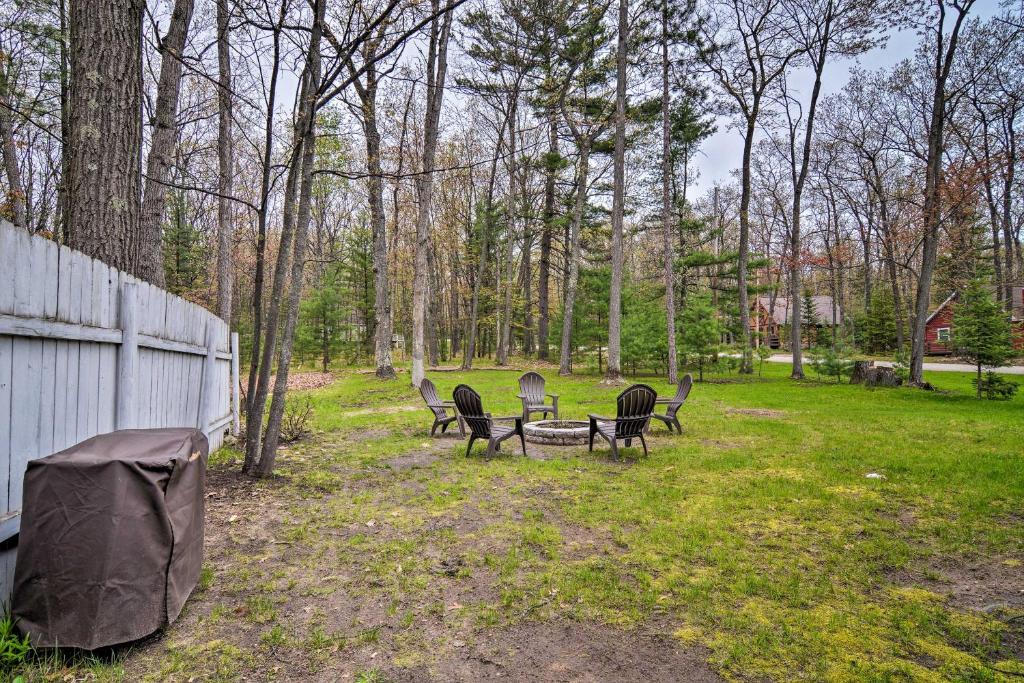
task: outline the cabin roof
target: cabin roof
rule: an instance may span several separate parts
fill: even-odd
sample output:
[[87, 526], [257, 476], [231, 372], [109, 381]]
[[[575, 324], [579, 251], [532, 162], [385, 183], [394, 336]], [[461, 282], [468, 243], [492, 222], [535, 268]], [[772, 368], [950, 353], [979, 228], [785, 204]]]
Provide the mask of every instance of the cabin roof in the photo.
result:
[[[816, 316], [823, 325], [831, 326], [836, 324], [833, 314], [833, 297], [825, 295], [811, 297]], [[781, 325], [786, 324], [790, 321], [792, 308], [788, 305], [789, 299], [781, 296], [776, 298], [774, 310], [770, 312], [775, 323]], [[766, 311], [770, 311], [771, 297], [758, 297], [758, 303]], [[835, 310], [836, 318], [842, 319], [841, 312], [837, 304]], [[798, 305], [802, 305], [802, 299]]]
[[925, 325], [929, 324], [938, 314], [956, 298], [957, 292], [954, 291], [930, 314], [926, 320]]

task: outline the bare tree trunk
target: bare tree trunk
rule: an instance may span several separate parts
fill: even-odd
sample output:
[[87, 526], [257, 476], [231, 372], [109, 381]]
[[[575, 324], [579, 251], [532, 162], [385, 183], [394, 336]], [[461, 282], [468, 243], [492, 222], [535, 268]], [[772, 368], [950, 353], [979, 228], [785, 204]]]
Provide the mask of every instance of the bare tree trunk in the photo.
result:
[[925, 351], [924, 336], [934, 270], [936, 265], [940, 226], [942, 157], [944, 146], [944, 128], [947, 116], [945, 86], [952, 67], [961, 27], [975, 0], [966, 0], [956, 8], [957, 16], [945, 49], [943, 45], [945, 37], [943, 33], [946, 8], [943, 0], [937, 0], [940, 13], [936, 30], [936, 42], [934, 82], [928, 136], [928, 147], [925, 172], [924, 203], [922, 220], [923, 228], [922, 261], [916, 291], [909, 383], [914, 386], [923, 386], [923, 359]]
[[569, 262], [565, 289], [559, 375], [571, 375], [571, 363], [573, 316], [578, 281], [581, 252], [580, 243], [580, 234], [587, 194], [589, 171], [589, 158], [591, 139], [585, 135], [579, 142], [578, 185], [570, 231], [570, 238], [566, 247]]
[[233, 155], [233, 105], [229, 23], [230, 14], [227, 0], [217, 0], [218, 106], [218, 162], [219, 168], [218, 191], [218, 237], [217, 270], [218, 313], [221, 318], [230, 324], [232, 316], [233, 281], [233, 266], [232, 239], [234, 231], [231, 200], [233, 189], [234, 162]]
[[668, 361], [667, 365], [668, 379], [671, 384], [677, 383], [678, 379], [674, 284], [674, 253], [672, 235], [672, 206], [671, 177], [672, 173], [671, 144], [669, 34], [669, 9], [668, 0], [662, 0], [661, 48], [662, 52], [662, 219], [664, 271]]
[[162, 225], [166, 205], [167, 181], [177, 141], [177, 113], [182, 71], [182, 56], [194, 7], [194, 0], [175, 0], [167, 34], [160, 43], [161, 67], [157, 90], [150, 149], [147, 161], [140, 222], [139, 266], [141, 278], [159, 286], [164, 285], [164, 272], [162, 242]]
[[621, 303], [624, 258], [623, 253], [624, 192], [625, 176], [625, 138], [626, 116], [625, 108], [626, 90], [626, 72], [628, 29], [628, 0], [619, 0], [617, 52], [616, 56], [617, 76], [615, 117], [612, 222], [610, 301], [609, 306], [609, 324], [606, 381], [618, 383], [622, 378], [620, 357]]
[[[288, 0], [282, 0], [277, 23], [274, 28], [271, 71], [267, 93], [267, 113], [264, 132], [264, 144], [261, 169], [260, 206], [257, 216], [256, 258], [252, 300], [253, 330], [246, 398], [247, 440], [252, 422], [261, 423], [264, 406], [260, 402], [258, 412], [256, 408], [256, 398], [261, 355], [262, 351], [263, 292], [265, 273], [267, 222], [271, 183], [271, 163], [275, 123], [274, 117], [277, 85], [280, 69], [280, 42], [281, 28], [288, 5]], [[259, 449], [250, 452], [247, 446], [243, 471], [248, 471], [255, 461]], [[255, 432], [257, 439], [259, 432], [258, 427]]]
[[830, 37], [831, 19], [825, 21], [814, 65], [815, 78], [807, 113], [799, 172], [794, 182], [791, 225], [791, 239], [790, 250], [793, 266], [791, 270], [789, 292], [790, 300], [794, 302], [791, 327], [792, 365], [791, 379], [804, 379], [804, 373], [802, 364], [801, 323], [801, 307], [795, 304], [801, 295], [802, 284], [800, 275], [801, 233], [801, 205], [803, 192], [809, 172], [811, 148], [816, 109], [821, 89], [822, 76], [825, 65]]
[[[447, 52], [453, 13], [448, 11], [441, 17], [435, 16], [431, 24], [427, 63], [426, 112], [424, 126], [424, 144], [421, 173], [416, 182], [418, 206], [416, 243], [413, 290], [413, 338], [412, 385], [418, 388], [424, 376], [424, 342], [428, 277], [427, 253], [429, 248], [433, 178], [440, 112], [443, 97], [447, 67]], [[431, 0], [432, 11], [437, 15], [440, 7], [440, 0]]]
[[[759, 109], [759, 102], [756, 98], [752, 114], [748, 116], [744, 139], [741, 174], [741, 194], [739, 216], [739, 238], [737, 268], [738, 301], [742, 343], [742, 357], [739, 372], [743, 374], [753, 374], [750, 325], [749, 319], [750, 310], [747, 279], [747, 271], [749, 255], [749, 210], [751, 199], [751, 154], [757, 116]], [[794, 300], [793, 309], [799, 308]]]
[[507, 250], [504, 262], [499, 265], [505, 268], [503, 298], [496, 357], [496, 364], [501, 367], [507, 364], [510, 351], [511, 315], [513, 276], [515, 237], [515, 217], [512, 200], [515, 196], [517, 162], [516, 158], [517, 148], [518, 87], [512, 94], [512, 99], [510, 103], [508, 156], [509, 162], [509, 177], [508, 200], [506, 204], [506, 214]]
[[[481, 225], [480, 246], [480, 253], [474, 282], [470, 308], [470, 317], [467, 333], [467, 339], [461, 369], [470, 370], [477, 348], [477, 340], [478, 332], [477, 327], [479, 307], [480, 290], [486, 275], [486, 265], [489, 246], [488, 244], [499, 154], [495, 154], [492, 160], [489, 177], [484, 219]], [[498, 135], [496, 149], [501, 149], [508, 122], [507, 115], [503, 120]]]
[[375, 298], [375, 375], [382, 379], [394, 379], [396, 375], [391, 358], [392, 326], [388, 269], [388, 248], [383, 197], [383, 184], [380, 154], [380, 135], [377, 123], [377, 112], [376, 101], [378, 89], [378, 79], [375, 65], [370, 63], [365, 70], [365, 85], [355, 80], [353, 84], [359, 94], [367, 157], [367, 185], [373, 246], [373, 263]]
[[306, 123], [301, 116], [302, 104], [309, 94], [306, 90], [310, 85], [310, 79], [303, 75], [298, 99], [300, 112], [293, 125], [292, 143], [288, 159], [289, 168], [284, 193], [282, 213], [282, 228], [270, 299], [266, 317], [266, 327], [262, 342], [262, 350], [257, 368], [258, 374], [246, 427], [246, 450], [243, 468], [246, 473], [258, 476], [262, 450], [263, 414], [270, 391], [270, 375], [277, 346], [277, 336], [281, 306], [287, 290], [287, 282], [293, 242], [295, 238], [297, 213], [296, 207], [302, 169], [302, 145]]
[[141, 32], [144, 3], [140, 0], [124, 0], [120, 2], [72, 2], [70, 6], [70, 107], [68, 203], [69, 246], [128, 273], [138, 274], [139, 191], [141, 148], [141, 103], [142, 95]]
[[311, 200], [312, 176], [315, 154], [315, 107], [321, 79], [321, 62], [320, 47], [325, 9], [327, 0], [314, 0], [314, 17], [303, 84], [304, 97], [301, 101], [296, 132], [301, 135], [295, 144], [301, 148], [301, 158], [292, 162], [300, 167], [298, 214], [295, 220], [295, 234], [288, 303], [265, 439], [256, 471], [257, 476], [265, 477], [273, 472], [285, 403], [294, 336], [303, 284]]
[[[10, 77], [8, 71], [10, 64], [9, 60], [7, 64], [0, 68], [0, 151], [2, 151], [8, 184], [8, 194], [7, 198], [11, 208], [12, 224], [23, 229], [27, 227], [26, 210], [26, 194], [22, 183], [20, 170], [14, 140], [13, 126], [11, 118], [11, 109], [12, 105]], [[6, 55], [5, 45], [0, 44], [0, 55]]]

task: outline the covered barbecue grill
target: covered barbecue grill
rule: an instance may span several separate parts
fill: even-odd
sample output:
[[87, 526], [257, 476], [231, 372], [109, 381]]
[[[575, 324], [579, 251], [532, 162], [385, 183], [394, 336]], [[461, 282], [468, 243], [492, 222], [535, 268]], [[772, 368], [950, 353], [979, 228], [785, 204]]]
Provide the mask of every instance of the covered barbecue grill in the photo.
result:
[[204, 532], [204, 483], [209, 446], [206, 436], [198, 429], [122, 430], [93, 437], [64, 451], [29, 463], [24, 482], [24, 505], [15, 576], [12, 613], [20, 630], [38, 647], [75, 647], [89, 650], [137, 640], [174, 621], [197, 582], [202, 565]]

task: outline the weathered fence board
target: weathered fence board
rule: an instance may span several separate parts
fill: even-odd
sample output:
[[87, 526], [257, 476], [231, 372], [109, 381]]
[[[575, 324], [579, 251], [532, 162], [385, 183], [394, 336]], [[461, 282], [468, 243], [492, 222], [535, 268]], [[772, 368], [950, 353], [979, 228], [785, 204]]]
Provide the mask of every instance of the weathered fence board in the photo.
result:
[[225, 322], [209, 311], [68, 248], [0, 221], [0, 545], [0, 601], [9, 598], [25, 471], [28, 461], [63, 449], [92, 436], [117, 429], [180, 426], [199, 427], [207, 433], [213, 449], [220, 446], [225, 431], [238, 426], [238, 344]]

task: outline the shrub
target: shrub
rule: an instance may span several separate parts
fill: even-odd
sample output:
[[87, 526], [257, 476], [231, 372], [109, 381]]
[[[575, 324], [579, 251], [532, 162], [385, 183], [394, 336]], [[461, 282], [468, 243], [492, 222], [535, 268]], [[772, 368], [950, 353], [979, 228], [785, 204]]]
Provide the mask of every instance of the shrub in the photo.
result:
[[972, 379], [972, 384], [975, 388], [979, 396], [983, 396], [989, 400], [1009, 400], [1016, 394], [1019, 388], [1018, 383], [1010, 380], [992, 371], [988, 371], [980, 378], [976, 377]]
[[285, 443], [291, 443], [301, 440], [311, 432], [309, 425], [313, 410], [312, 402], [308, 396], [287, 399], [282, 418], [280, 432], [280, 442]]

